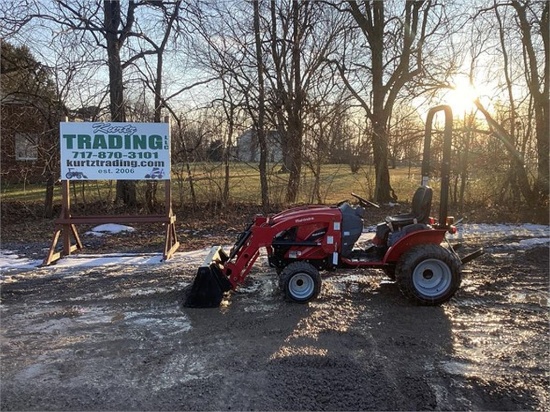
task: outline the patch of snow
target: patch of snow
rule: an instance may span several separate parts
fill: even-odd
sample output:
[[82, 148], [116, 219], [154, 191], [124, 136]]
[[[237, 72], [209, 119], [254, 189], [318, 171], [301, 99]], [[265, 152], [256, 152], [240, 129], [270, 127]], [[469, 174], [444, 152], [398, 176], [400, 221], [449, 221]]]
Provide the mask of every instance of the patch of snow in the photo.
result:
[[495, 249], [513, 250], [520, 249], [525, 250], [533, 248], [539, 246], [550, 245], [550, 238], [531, 238], [527, 239], [521, 240], [517, 242], [513, 242], [502, 244], [497, 245], [492, 247]]
[[[19, 255], [12, 251], [6, 250], [0, 250], [0, 271], [4, 272], [5, 270], [16, 269], [32, 269], [38, 266], [42, 263], [42, 260], [35, 260], [24, 258], [19, 257]], [[2, 277], [0, 274], [0, 280]]]
[[123, 232], [133, 232], [136, 230], [132, 227], [118, 224], [103, 224], [93, 228], [91, 231], [85, 232], [85, 235], [102, 236], [106, 234], [117, 234]]
[[93, 267], [119, 265], [131, 265], [135, 266], [162, 263], [162, 255], [140, 254], [141, 255], [133, 254], [80, 254], [82, 255], [75, 254], [60, 259], [55, 265], [56, 268], [76, 267]]
[[[458, 234], [449, 236], [449, 241], [486, 240], [494, 250], [501, 249], [527, 249], [542, 245], [550, 245], [550, 226], [530, 224], [515, 225], [509, 224], [460, 224]], [[209, 253], [210, 247], [186, 252], [176, 252], [170, 261], [162, 261], [162, 254], [78, 254], [67, 256], [60, 260], [54, 265], [41, 268], [39, 274], [59, 268], [86, 267], [96, 267], [114, 265], [129, 265], [133, 266], [166, 264], [181, 267], [199, 267]], [[36, 269], [42, 264], [42, 260], [37, 260], [21, 257], [16, 251], [6, 250], [0, 250], [0, 281], [6, 281], [6, 273]], [[93, 231], [103, 233], [117, 233], [124, 230], [131, 231], [135, 229], [122, 225], [109, 224], [97, 226]], [[366, 241], [374, 236], [375, 226], [370, 226], [362, 235], [358, 241]], [[258, 264], [264, 265], [265, 254], [262, 249], [262, 259], [259, 260]], [[229, 250], [231, 246], [225, 246], [224, 250]], [[520, 239], [508, 239], [512, 237]]]
[[458, 228], [458, 233], [448, 237], [453, 238], [460, 238], [461, 236], [465, 238], [485, 238], [509, 236], [521, 236], [542, 238], [543, 237], [550, 237], [550, 226], [545, 225], [527, 224], [518, 225], [510, 224], [462, 224], [457, 226]]
[[522, 240], [519, 242], [519, 246], [523, 248], [532, 248], [530, 247], [541, 245], [550, 244], [550, 238], [531, 238], [533, 239], [528, 239]]
[[451, 242], [456, 241], [463, 241], [474, 240], [486, 243], [485, 247], [487, 251], [491, 252], [501, 250], [513, 250], [520, 249], [524, 250], [536, 247], [550, 244], [550, 226], [533, 224], [466, 224], [458, 225], [458, 233], [454, 235], [449, 235], [448, 238]]

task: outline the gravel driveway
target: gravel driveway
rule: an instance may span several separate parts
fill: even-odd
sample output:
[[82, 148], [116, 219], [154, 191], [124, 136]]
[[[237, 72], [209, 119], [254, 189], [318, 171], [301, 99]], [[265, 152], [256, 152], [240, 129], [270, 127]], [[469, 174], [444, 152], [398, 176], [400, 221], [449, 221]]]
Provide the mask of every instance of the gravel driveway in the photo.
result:
[[196, 268], [175, 259], [160, 265], [116, 265], [96, 267], [65, 267], [17, 271], [5, 276], [1, 291], [2, 349], [1, 410], [421, 410], [549, 410], [549, 365], [548, 246], [488, 253], [470, 264], [457, 296], [441, 307], [413, 307], [381, 271], [343, 271], [326, 275], [319, 299], [305, 305], [285, 303], [273, 272], [262, 262], [256, 265], [246, 285], [233, 294], [218, 309], [184, 309], [180, 306], [181, 290], [192, 281]]

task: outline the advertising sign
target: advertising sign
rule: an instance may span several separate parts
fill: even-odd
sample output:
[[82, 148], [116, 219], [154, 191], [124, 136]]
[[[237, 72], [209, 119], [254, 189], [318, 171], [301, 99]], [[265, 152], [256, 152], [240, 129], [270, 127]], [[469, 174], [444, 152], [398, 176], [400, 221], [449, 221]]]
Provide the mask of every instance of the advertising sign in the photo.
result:
[[136, 123], [126, 122], [122, 123], [108, 122], [62, 122], [60, 126], [61, 180], [169, 180], [171, 167], [170, 158], [170, 139], [168, 123]]

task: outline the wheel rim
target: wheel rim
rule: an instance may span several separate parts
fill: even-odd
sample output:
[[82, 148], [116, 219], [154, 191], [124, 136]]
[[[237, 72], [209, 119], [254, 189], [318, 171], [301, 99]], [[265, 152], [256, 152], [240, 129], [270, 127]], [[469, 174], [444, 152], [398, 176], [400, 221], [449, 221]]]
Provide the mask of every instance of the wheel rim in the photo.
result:
[[288, 284], [288, 289], [290, 294], [296, 299], [300, 300], [309, 298], [313, 292], [315, 287], [313, 278], [306, 274], [302, 273], [298, 273], [291, 278]]
[[428, 297], [434, 298], [446, 293], [450, 286], [452, 281], [452, 275], [451, 270], [447, 264], [440, 260], [436, 259], [429, 259], [423, 261], [415, 267], [413, 274], [413, 283], [416, 289], [422, 294]]

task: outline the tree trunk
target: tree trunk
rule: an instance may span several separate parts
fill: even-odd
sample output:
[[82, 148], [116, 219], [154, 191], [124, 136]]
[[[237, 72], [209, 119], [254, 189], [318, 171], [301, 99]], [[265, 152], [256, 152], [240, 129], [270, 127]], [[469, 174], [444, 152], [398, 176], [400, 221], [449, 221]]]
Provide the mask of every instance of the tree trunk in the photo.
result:
[[46, 186], [46, 191], [44, 205], [44, 218], [51, 218], [53, 215], [53, 209], [54, 189], [55, 181], [54, 174], [50, 171], [48, 171]]
[[[121, 22], [121, 5], [119, 1], [109, 0], [104, 0], [104, 15], [105, 37], [107, 44], [108, 63], [109, 73], [109, 83], [110, 105], [111, 120], [114, 122], [126, 122], [126, 117], [123, 92], [123, 70], [120, 56], [121, 40], [118, 36], [119, 27]], [[137, 203], [136, 186], [135, 181], [125, 180], [118, 180], [116, 187], [116, 197], [115, 201], [121, 201], [128, 206], [135, 206]]]
[[[545, 3], [540, 20], [540, 30], [544, 46], [544, 57], [543, 75], [539, 77], [537, 55], [533, 43], [531, 31], [531, 24], [526, 15], [526, 9], [530, 3], [523, 4], [516, 0], [511, 3], [516, 11], [519, 21], [524, 49], [524, 58], [527, 65], [526, 70], [528, 74], [528, 85], [534, 101], [536, 138], [538, 159], [537, 168], [537, 177], [533, 188], [535, 204], [541, 215], [545, 215], [546, 221], [548, 217], [548, 208], [550, 184], [550, 159], [549, 155], [550, 145], [549, 91], [550, 73], [550, 43], [548, 30], [550, 7], [548, 2]], [[542, 79], [542, 83], [538, 79]]]
[[380, 123], [376, 122], [373, 129], [373, 154], [375, 170], [375, 185], [374, 200], [379, 203], [394, 201], [396, 200], [392, 193], [393, 191], [390, 183], [390, 179], [388, 163], [387, 131], [385, 127], [381, 126]]
[[302, 110], [302, 99], [300, 41], [299, 12], [299, 5], [297, 0], [293, 0], [292, 4], [293, 12], [293, 47], [292, 56], [294, 71], [294, 100], [292, 106], [292, 112], [289, 119], [290, 155], [291, 162], [289, 166], [290, 171], [285, 202], [289, 203], [294, 203], [297, 198], [300, 184], [300, 180], [302, 161], [302, 130], [303, 128], [301, 116]]
[[259, 2], [254, 0], [254, 26], [256, 53], [258, 80], [258, 100], [258, 117], [256, 130], [258, 141], [260, 148], [260, 160], [259, 167], [260, 175], [262, 210], [267, 214], [269, 207], [269, 198], [267, 176], [267, 146], [264, 129], [265, 109], [264, 74], [261, 39], [260, 34], [260, 23]]
[[518, 180], [522, 194], [528, 203], [532, 203], [534, 200], [534, 195], [529, 182], [529, 178], [526, 170], [523, 158], [511, 142], [512, 139], [506, 131], [490, 114], [481, 103], [479, 99], [475, 100], [475, 104], [479, 111], [483, 114], [492, 130], [494, 135], [502, 142], [509, 153], [511, 157], [512, 164], [516, 171]]
[[104, 5], [105, 38], [107, 43], [107, 50], [109, 75], [110, 110], [111, 116], [111, 120], [117, 122], [122, 122], [126, 121], [123, 93], [123, 72], [120, 54], [121, 41], [117, 35], [121, 21], [121, 6], [119, 1], [105, 0]]
[[288, 107], [288, 99], [284, 87], [282, 75], [282, 68], [281, 57], [278, 52], [277, 44], [279, 39], [277, 33], [276, 4], [276, 0], [271, 0], [270, 4], [271, 22], [271, 51], [274, 68], [276, 81], [274, 102], [275, 118], [279, 142], [280, 142], [282, 154], [282, 163], [280, 172], [285, 173], [289, 172], [290, 156], [290, 151], [288, 145], [288, 137], [286, 131], [284, 113], [284, 108]]
[[463, 147], [463, 152], [460, 161], [460, 183], [459, 206], [459, 210], [462, 212], [464, 209], [464, 197], [466, 189], [466, 183], [468, 178], [468, 174], [469, 152], [473, 134], [471, 130], [471, 126], [473, 126], [473, 116], [469, 116], [468, 119], [469, 124], [466, 127], [465, 133], [467, 138]]
[[225, 145], [223, 153], [224, 173], [224, 185], [222, 195], [222, 201], [224, 206], [228, 205], [229, 200], [230, 186], [230, 158], [233, 139], [234, 127], [234, 106], [232, 102], [230, 102], [230, 107], [228, 112], [226, 108], [226, 116], [228, 123], [228, 132], [227, 141]]
[[374, 200], [381, 203], [394, 200], [391, 194], [392, 189], [390, 184], [390, 180], [388, 164], [388, 142], [387, 129], [388, 117], [384, 106], [386, 94], [384, 84], [384, 65], [383, 61], [384, 49], [384, 6], [383, 2], [374, 2], [373, 7], [373, 32], [369, 41], [372, 51], [372, 76], [373, 80], [372, 115], [370, 116], [373, 127], [373, 151], [375, 171], [375, 185]]

